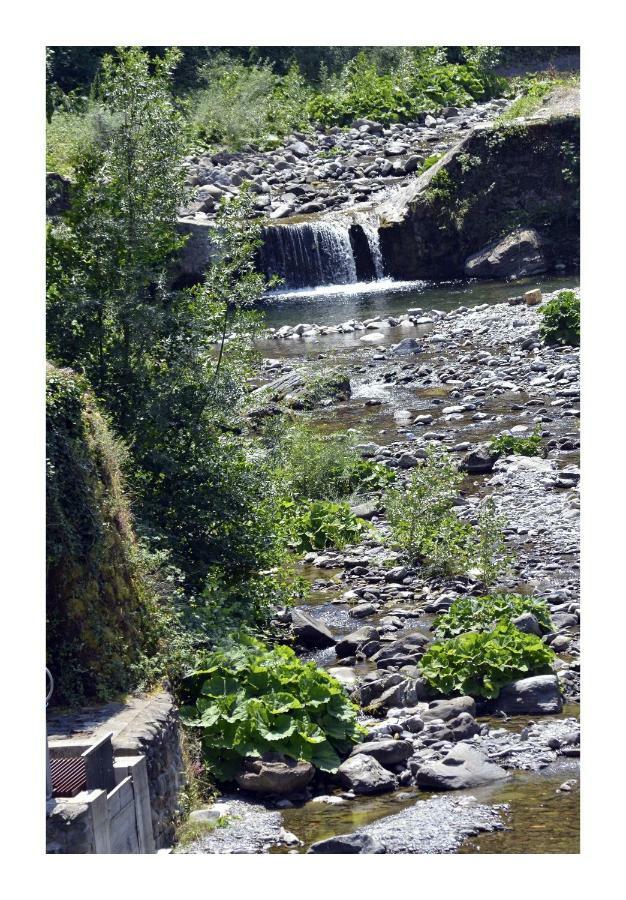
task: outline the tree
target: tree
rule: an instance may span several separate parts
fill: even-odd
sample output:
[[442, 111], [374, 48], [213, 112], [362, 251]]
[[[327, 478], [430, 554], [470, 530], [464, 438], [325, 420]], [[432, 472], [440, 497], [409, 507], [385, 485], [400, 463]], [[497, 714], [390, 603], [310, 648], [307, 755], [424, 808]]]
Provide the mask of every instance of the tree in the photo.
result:
[[185, 197], [183, 161], [184, 121], [171, 96], [171, 77], [180, 53], [169, 49], [163, 57], [152, 60], [138, 48], [118, 49], [116, 56], [105, 56], [101, 69], [101, 98], [106, 114], [101, 124], [98, 142], [87, 150], [77, 165], [71, 208], [64, 223], [49, 231], [48, 328], [51, 355], [59, 361], [81, 366], [99, 395], [104, 398], [122, 432], [127, 431], [153, 370], [152, 349], [161, 333], [170, 302], [166, 286], [166, 268], [183, 242], [176, 229], [176, 214]]

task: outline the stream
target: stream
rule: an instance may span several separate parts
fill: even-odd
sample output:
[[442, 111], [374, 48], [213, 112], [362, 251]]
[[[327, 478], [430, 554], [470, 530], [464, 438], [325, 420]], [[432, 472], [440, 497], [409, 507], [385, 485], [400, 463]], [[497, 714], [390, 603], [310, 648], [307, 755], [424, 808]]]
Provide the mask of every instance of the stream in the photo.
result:
[[[381, 281], [273, 293], [264, 302], [267, 327], [276, 330], [286, 325], [327, 326], [406, 314], [409, 309], [434, 320], [408, 329], [381, 327], [375, 345], [363, 343], [364, 330], [281, 339], [268, 334], [257, 345], [274, 374], [299, 367], [344, 368], [349, 372], [352, 392], [349, 400], [330, 402], [304, 415], [324, 430], [356, 429], [363, 440], [375, 441], [381, 454], [399, 454], [433, 438], [452, 450], [487, 440], [503, 430], [523, 423], [528, 431], [538, 419], [551, 441], [548, 460], [522, 460], [518, 467], [504, 464], [496, 477], [469, 474], [460, 492], [469, 509], [495, 483], [498, 506], [511, 518], [510, 538], [518, 559], [509, 589], [540, 593], [555, 610], [572, 609], [578, 598], [577, 539], [569, 520], [578, 520], [577, 501], [570, 490], [553, 491], [552, 482], [570, 488], [569, 471], [578, 465], [578, 422], [571, 379], [577, 362], [566, 348], [525, 356], [514, 348], [536, 323], [536, 313], [525, 306], [506, 306], [507, 299], [537, 286], [545, 293], [578, 286], [575, 276], [514, 282], [396, 283]], [[579, 853], [579, 771], [576, 753], [563, 757], [554, 754], [534, 764], [508, 769], [507, 779], [475, 789], [434, 794], [409, 786], [384, 795], [347, 797], [332, 787], [329, 798], [280, 806], [280, 824], [301, 842], [286, 844], [277, 837], [278, 819], [268, 818], [267, 833], [259, 825], [256, 849], [228, 849], [228, 837], [206, 838], [201, 848], [186, 852], [244, 852], [303, 853], [317, 840], [358, 831], [382, 839], [391, 853]], [[427, 635], [434, 618], [410, 591], [383, 591], [383, 605], [368, 617], [355, 619], [343, 593], [360, 583], [343, 564], [346, 555], [364, 556], [375, 567], [366, 573], [366, 582], [377, 584], [375, 569], [385, 551], [366, 539], [360, 547], [320, 554], [300, 568], [313, 587], [304, 610], [339, 637], [398, 615], [388, 641], [418, 629]], [[536, 716], [541, 728], [577, 723], [578, 638], [568, 636], [557, 666], [568, 701], [559, 716]], [[534, 721], [529, 715], [496, 720], [477, 716], [478, 724], [513, 740]], [[495, 377], [509, 378], [497, 390], [475, 390], [476, 354], [490, 355]], [[407, 335], [424, 343], [418, 357], [393, 357], [390, 349]], [[301, 651], [301, 656], [333, 671], [337, 661], [333, 649]], [[377, 665], [367, 659], [334, 671], [338, 678], [358, 678]], [[464, 414], [456, 405], [463, 399], [480, 414]], [[421, 428], [410, 423], [425, 413], [433, 423]], [[424, 385], [416, 375], [418, 365], [432, 371]], [[257, 821], [277, 815], [255, 806]]]

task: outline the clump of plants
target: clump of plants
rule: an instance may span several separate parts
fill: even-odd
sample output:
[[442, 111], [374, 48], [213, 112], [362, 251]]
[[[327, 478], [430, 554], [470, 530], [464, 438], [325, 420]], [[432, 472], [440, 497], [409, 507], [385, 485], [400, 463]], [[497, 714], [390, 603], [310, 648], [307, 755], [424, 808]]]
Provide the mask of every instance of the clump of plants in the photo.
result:
[[340, 369], [329, 372], [322, 372], [311, 375], [308, 379], [302, 391], [298, 393], [293, 405], [306, 410], [312, 409], [328, 400], [347, 400], [351, 395], [350, 379], [348, 373]]
[[182, 685], [183, 705], [180, 716], [188, 726], [200, 729], [203, 758], [210, 772], [220, 781], [233, 780], [246, 757], [258, 757], [267, 752], [281, 753], [296, 760], [307, 760], [324, 772], [335, 772], [343, 757], [360, 738], [361, 730], [357, 723], [357, 707], [349, 701], [339, 682], [312, 662], [305, 663], [287, 646], [277, 646], [272, 649], [246, 638], [240, 638], [240, 645], [216, 651], [206, 656], [201, 666], [187, 676]]
[[489, 448], [491, 452], [506, 456], [511, 455], [520, 455], [529, 457], [545, 455], [545, 450], [542, 441], [541, 435], [536, 431], [528, 437], [517, 436], [510, 434], [502, 434], [495, 438], [490, 443]]
[[323, 500], [336, 500], [357, 494], [361, 495], [381, 490], [395, 479], [395, 472], [381, 464], [362, 459], [356, 447], [358, 438], [352, 433], [346, 432], [323, 434], [305, 425], [298, 424], [292, 426], [283, 437], [278, 448], [280, 459], [279, 474], [285, 482], [286, 490], [294, 497]]
[[516, 594], [496, 594], [477, 597], [463, 597], [455, 601], [447, 612], [438, 617], [434, 624], [436, 634], [440, 638], [452, 638], [468, 632], [482, 632], [489, 631], [501, 620], [509, 621], [525, 613], [531, 613], [537, 619], [542, 630], [549, 632], [552, 628], [549, 610], [545, 601], [534, 597]]
[[358, 543], [371, 527], [366, 521], [353, 514], [348, 503], [317, 500], [300, 502], [293, 500], [282, 500], [283, 523], [287, 536], [287, 542], [295, 551], [306, 552], [333, 547], [339, 549], [350, 544]]
[[557, 296], [553, 298], [539, 310], [543, 317], [541, 332], [543, 338], [547, 344], [567, 346], [578, 346], [580, 342], [580, 299], [574, 290], [564, 290], [559, 292]]
[[511, 622], [500, 621], [492, 631], [463, 633], [448, 640], [431, 645], [422, 658], [420, 664], [421, 674], [430, 686], [440, 693], [446, 695], [469, 695], [475, 697], [496, 698], [505, 684], [524, 677], [549, 673], [554, 659], [554, 652], [538, 637], [520, 632]]
[[477, 530], [457, 517], [454, 509], [463, 475], [444, 450], [428, 448], [426, 465], [414, 469], [408, 484], [390, 487], [384, 499], [393, 543], [408, 559], [417, 561], [433, 574], [454, 575], [476, 569], [486, 586], [494, 583], [510, 564], [510, 557], [505, 551], [503, 529], [506, 521], [496, 513], [493, 499], [485, 501], [479, 513]]

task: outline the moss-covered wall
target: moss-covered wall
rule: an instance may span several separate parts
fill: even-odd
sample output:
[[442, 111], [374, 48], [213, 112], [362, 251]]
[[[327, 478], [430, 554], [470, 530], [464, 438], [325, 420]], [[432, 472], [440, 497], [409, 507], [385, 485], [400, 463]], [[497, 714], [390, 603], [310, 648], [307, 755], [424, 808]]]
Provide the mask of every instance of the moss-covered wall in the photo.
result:
[[136, 549], [121, 472], [122, 448], [113, 437], [84, 380], [71, 371], [47, 367], [46, 403], [47, 425], [46, 495], [47, 501], [47, 663], [55, 679], [54, 703], [66, 705], [106, 698], [131, 686], [133, 668], [145, 646], [149, 614], [134, 560]]
[[546, 241], [545, 251], [551, 267], [561, 264], [570, 270], [579, 264], [579, 119], [575, 116], [533, 120], [477, 129], [421, 178], [405, 203], [383, 222], [380, 231], [381, 247], [387, 273], [397, 279], [440, 279], [462, 277], [465, 259], [490, 242], [509, 233], [518, 227], [535, 227]]

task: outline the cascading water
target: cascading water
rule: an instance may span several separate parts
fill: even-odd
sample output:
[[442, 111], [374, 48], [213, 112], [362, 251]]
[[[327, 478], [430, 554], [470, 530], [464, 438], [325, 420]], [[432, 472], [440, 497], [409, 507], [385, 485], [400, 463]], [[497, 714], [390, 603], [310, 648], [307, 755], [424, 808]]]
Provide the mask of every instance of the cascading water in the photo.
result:
[[348, 284], [357, 282], [357, 270], [349, 233], [350, 223], [346, 221], [320, 221], [269, 226], [263, 230], [263, 244], [261, 250], [261, 265], [266, 276], [278, 275], [283, 281], [282, 287], [293, 288], [303, 288], [334, 284]]
[[358, 223], [361, 227], [364, 233], [368, 243], [371, 258], [377, 280], [383, 279], [384, 275], [383, 261], [380, 243], [378, 227], [368, 220], [363, 220]]

